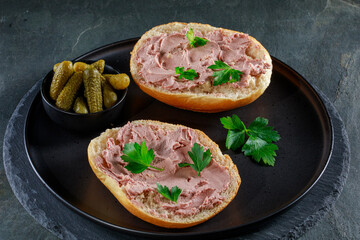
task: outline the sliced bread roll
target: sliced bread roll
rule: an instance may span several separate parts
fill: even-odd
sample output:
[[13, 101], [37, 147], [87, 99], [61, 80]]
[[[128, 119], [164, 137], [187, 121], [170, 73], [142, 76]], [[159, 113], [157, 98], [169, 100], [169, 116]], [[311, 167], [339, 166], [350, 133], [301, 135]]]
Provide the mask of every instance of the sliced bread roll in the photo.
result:
[[[144, 33], [131, 52], [130, 68], [133, 79], [144, 92], [161, 101], [172, 106], [188, 110], [203, 112], [219, 112], [232, 109], [246, 105], [257, 99], [269, 85], [272, 72], [272, 60], [266, 49], [254, 38], [246, 34], [226, 29], [213, 27], [206, 24], [174, 22], [157, 26]], [[231, 67], [243, 73], [239, 82], [222, 84], [214, 86], [213, 70], [207, 68], [218, 60], [222, 61]], [[194, 35], [209, 40], [204, 46], [191, 47], [185, 33], [193, 29]], [[198, 73], [198, 77], [192, 80], [180, 79], [180, 75], [175, 73], [175, 67], [184, 67], [184, 70], [193, 69]]]
[[[88, 158], [90, 166], [97, 177], [112, 193], [117, 199], [129, 212], [147, 222], [166, 228], [184, 228], [196, 225], [210, 219], [226, 207], [236, 195], [241, 182], [237, 168], [227, 154], [223, 155], [218, 145], [211, 140], [206, 134], [199, 130], [189, 128], [185, 126], [147, 120], [138, 120], [129, 123], [122, 127], [107, 130], [98, 137], [92, 140], [88, 147]], [[154, 150], [155, 157], [150, 165], [165, 169], [160, 171], [148, 168], [141, 173], [133, 174], [124, 167], [126, 163], [122, 161], [121, 157], [124, 144], [130, 142], [146, 141], [147, 147]], [[202, 170], [200, 175], [190, 167], [179, 167], [178, 164], [186, 162], [192, 163], [187, 153], [195, 142], [203, 146], [204, 150], [209, 149], [213, 157], [209, 165]], [[170, 201], [157, 192], [156, 183], [166, 186], [170, 189], [176, 185], [182, 190], [177, 202]]]

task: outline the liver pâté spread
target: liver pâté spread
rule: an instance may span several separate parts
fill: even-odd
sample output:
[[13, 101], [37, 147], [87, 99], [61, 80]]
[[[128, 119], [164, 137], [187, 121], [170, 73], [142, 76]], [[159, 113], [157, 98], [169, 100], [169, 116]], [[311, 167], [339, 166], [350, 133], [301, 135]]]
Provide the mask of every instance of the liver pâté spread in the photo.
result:
[[[264, 73], [270, 68], [269, 64], [260, 59], [254, 59], [246, 54], [246, 51], [252, 43], [247, 34], [237, 33], [227, 36], [220, 30], [215, 30], [204, 35], [200, 32], [194, 31], [195, 36], [210, 40], [205, 45], [191, 48], [186, 37], [186, 29], [183, 32], [159, 35], [149, 38], [138, 52], [136, 62], [142, 64], [140, 72], [141, 77], [145, 79], [148, 83], [158, 86], [168, 90], [188, 90], [210, 81], [212, 84], [213, 78], [213, 70], [207, 68], [217, 60], [221, 60], [233, 68], [242, 72], [241, 79], [239, 82], [231, 83], [226, 83], [238, 88], [247, 85], [250, 76], [257, 76]], [[175, 72], [175, 67], [184, 67], [186, 71], [189, 67], [197, 72], [198, 77], [191, 81], [184, 79], [180, 80]]]
[[[107, 148], [103, 150], [102, 157], [97, 157], [95, 163], [101, 170], [124, 186], [129, 198], [133, 203], [146, 209], [149, 213], [166, 218], [170, 215], [176, 215], [182, 217], [194, 215], [203, 209], [209, 209], [221, 203], [224, 199], [220, 194], [229, 186], [230, 180], [229, 174], [224, 167], [212, 160], [208, 166], [202, 170], [200, 176], [192, 167], [179, 167], [177, 163], [193, 163], [187, 152], [192, 150], [191, 148], [195, 142], [199, 143], [198, 136], [194, 130], [184, 127], [179, 127], [175, 130], [171, 131], [165, 131], [156, 125], [145, 125], [128, 123], [118, 131], [116, 139], [109, 138], [107, 142]], [[146, 142], [148, 149], [152, 148], [156, 156], [150, 165], [160, 168], [164, 168], [164, 172], [149, 168], [138, 174], [133, 174], [123, 167], [128, 164], [121, 159], [123, 147], [126, 143], [133, 142], [141, 143], [142, 141]], [[176, 203], [168, 200], [158, 193], [156, 183], [170, 187], [177, 186], [183, 190]], [[157, 206], [155, 210], [152, 204], [142, 200], [140, 196], [147, 196], [151, 195]]]

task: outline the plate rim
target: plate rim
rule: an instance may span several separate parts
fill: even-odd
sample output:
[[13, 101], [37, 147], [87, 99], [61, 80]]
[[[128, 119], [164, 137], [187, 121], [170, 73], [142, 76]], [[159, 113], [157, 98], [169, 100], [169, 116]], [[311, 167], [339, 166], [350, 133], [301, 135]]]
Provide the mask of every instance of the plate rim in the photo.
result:
[[[328, 155], [324, 166], [319, 174], [313, 182], [309, 182], [306, 186], [306, 191], [300, 192], [289, 201], [290, 203], [270, 213], [265, 216], [241, 225], [219, 230], [217, 230], [210, 232], [199, 232], [195, 233], [189, 232], [179, 233], [165, 232], [167, 233], [151, 232], [147, 232], [123, 227], [98, 218], [76, 207], [67, 201], [58, 194], [47, 184], [38, 171], [32, 161], [28, 148], [28, 142], [27, 133], [30, 113], [34, 106], [34, 102], [39, 98], [41, 103], [40, 89], [36, 94], [32, 101], [30, 106], [26, 113], [26, 117], [24, 122], [23, 131], [24, 136], [23, 141], [27, 158], [33, 170], [38, 178], [42, 183], [54, 196], [68, 207], [77, 213], [88, 218], [93, 221], [116, 230], [140, 236], [153, 237], [189, 237], [206, 236], [212, 234], [217, 234], [230, 232], [244, 228], [272, 217], [282, 212], [296, 203], [308, 193], [319, 180], [325, 171], [328, 165], [332, 155], [334, 146], [334, 132], [332, 120], [329, 114], [328, 110], [319, 94], [309, 81], [294, 69], [282, 61], [271, 55], [272, 60], [274, 60], [294, 74], [304, 82], [307, 88], [311, 90], [312, 93], [316, 98], [326, 116], [326, 118], [330, 131], [329, 138], [330, 136], [330, 143]], [[89, 51], [73, 59], [72, 61], [86, 60], [86, 57], [94, 53], [119, 45], [126, 44], [138, 41], [140, 37], [134, 37], [104, 45]]]

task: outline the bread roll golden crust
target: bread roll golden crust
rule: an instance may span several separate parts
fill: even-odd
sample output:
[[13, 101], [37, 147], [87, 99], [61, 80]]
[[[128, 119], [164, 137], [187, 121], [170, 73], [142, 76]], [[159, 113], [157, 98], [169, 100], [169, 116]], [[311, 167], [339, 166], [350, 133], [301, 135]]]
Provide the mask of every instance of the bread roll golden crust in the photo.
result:
[[[130, 201], [125, 190], [116, 180], [105, 173], [95, 164], [95, 160], [97, 157], [102, 155], [102, 150], [106, 149], [106, 143], [109, 138], [116, 138], [119, 128], [115, 128], [113, 129], [108, 129], [98, 137], [91, 141], [88, 147], [88, 159], [91, 167], [96, 176], [128, 211], [134, 215], [145, 221], [161, 227], [170, 228], [184, 228], [193, 226], [201, 223], [213, 217], [227, 206], [237, 194], [241, 181], [237, 168], [228, 155], [223, 155], [218, 145], [211, 140], [206, 134], [199, 130], [195, 130], [198, 135], [200, 143], [210, 149], [213, 156], [213, 160], [226, 168], [230, 176], [230, 183], [228, 188], [223, 194], [225, 200], [220, 204], [210, 209], [206, 209], [201, 211], [194, 216], [174, 219], [167, 219], [152, 215], [145, 211], [139, 206]], [[183, 126], [148, 120], [138, 120], [131, 123], [136, 124], [148, 124], [157, 125], [166, 130], [172, 130]]]
[[136, 60], [138, 52], [148, 39], [152, 37], [167, 33], [181, 32], [182, 30], [191, 28], [195, 31], [200, 32], [204, 34], [216, 30], [222, 30], [225, 35], [230, 35], [238, 32], [231, 30], [213, 27], [207, 24], [193, 23], [186, 23], [174, 22], [157, 26], [146, 32], [135, 45], [131, 53], [130, 66], [130, 70], [134, 81], [139, 86], [141, 90], [160, 101], [175, 107], [200, 112], [219, 112], [228, 110], [247, 105], [261, 96], [270, 83], [272, 71], [272, 63], [270, 55], [267, 51], [255, 38], [248, 36], [252, 43], [245, 53], [253, 59], [262, 59], [265, 63], [271, 65], [264, 74], [250, 77], [252, 82], [251, 86], [236, 89], [226, 84], [211, 87], [216, 90], [210, 93], [202, 92], [201, 89], [196, 91], [188, 90], [168, 90], [148, 83], [140, 74], [141, 66]]

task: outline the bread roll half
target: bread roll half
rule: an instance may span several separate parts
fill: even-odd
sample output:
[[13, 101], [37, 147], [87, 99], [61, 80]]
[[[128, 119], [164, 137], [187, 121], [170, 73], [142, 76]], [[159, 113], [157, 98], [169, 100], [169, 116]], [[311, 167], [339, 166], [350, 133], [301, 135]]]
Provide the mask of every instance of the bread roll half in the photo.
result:
[[[272, 72], [272, 62], [269, 53], [255, 38], [239, 32], [215, 27], [206, 24], [174, 22], [157, 26], [144, 33], [131, 52], [130, 67], [132, 76], [137, 85], [146, 93], [164, 103], [183, 109], [201, 112], [219, 112], [232, 109], [246, 105], [257, 99], [269, 85]], [[217, 60], [221, 60], [231, 67], [244, 73], [238, 83], [227, 83], [215, 86], [213, 84], [214, 77], [210, 76], [213, 70], [207, 68]], [[186, 70], [195, 68], [194, 65], [201, 65], [203, 69], [196, 67], [199, 78], [192, 81], [181, 79], [174, 71], [175, 61], [179, 61]], [[206, 45], [192, 48], [187, 43], [186, 32], [193, 29], [195, 35], [210, 40]], [[178, 44], [174, 44], [174, 38], [182, 36], [182, 40], [177, 39]], [[191, 54], [195, 56], [201, 62], [196, 62]], [[156, 66], [151, 69], [147, 66]], [[199, 59], [199, 54], [203, 54]]]
[[[158, 226], [169, 228], [185, 228], [199, 224], [213, 217], [227, 206], [237, 194], [241, 181], [237, 168], [227, 154], [223, 155], [218, 145], [211, 140], [206, 134], [199, 130], [188, 128], [184, 126], [148, 120], [138, 120], [129, 123], [121, 128], [108, 129], [98, 137], [92, 140], [88, 147], [88, 158], [90, 166], [97, 177], [129, 212], [143, 220]], [[106, 163], [107, 150], [111, 144], [123, 146], [125, 142], [123, 140], [125, 135], [134, 137], [129, 137], [130, 141], [135, 141], [144, 138], [148, 147], [154, 148], [155, 158], [152, 163], [158, 167], [164, 167], [164, 171], [160, 173], [155, 170], [147, 169], [143, 172], [138, 174], [133, 174], [125, 169], [118, 152], [113, 154], [115, 161]], [[213, 158], [208, 166], [202, 170], [200, 176], [190, 167], [178, 167], [178, 162], [187, 161], [185, 155], [190, 143], [196, 142], [211, 152]], [[172, 184], [169, 188], [173, 187], [175, 181], [179, 187], [185, 186], [176, 204], [165, 198], [157, 192], [155, 181], [163, 185]], [[127, 131], [130, 127], [134, 129], [150, 128], [152, 133], [145, 136], [138, 136], [141, 132]], [[169, 144], [165, 144], [165, 141], [150, 141], [149, 138], [161, 136], [166, 136], [159, 139], [178, 139]], [[184, 160], [169, 154], [162, 159], [160, 150], [165, 152], [172, 151], [178, 151], [175, 156], [184, 156]], [[196, 191], [191, 189], [185, 190], [188, 185], [194, 186]], [[221, 191], [217, 192], [216, 185], [221, 186]], [[192, 214], [180, 212], [185, 210]], [[149, 182], [144, 182], [147, 177]], [[176, 161], [173, 165], [170, 161]], [[193, 208], [187, 207], [193, 204]], [[198, 198], [199, 194], [205, 193]], [[203, 201], [200, 205], [198, 200]], [[169, 179], [164, 178], [165, 174]], [[220, 185], [224, 184], [225, 188]]]

